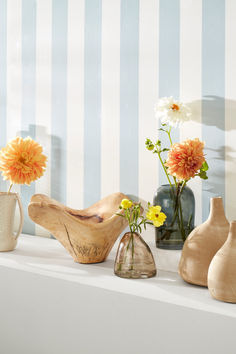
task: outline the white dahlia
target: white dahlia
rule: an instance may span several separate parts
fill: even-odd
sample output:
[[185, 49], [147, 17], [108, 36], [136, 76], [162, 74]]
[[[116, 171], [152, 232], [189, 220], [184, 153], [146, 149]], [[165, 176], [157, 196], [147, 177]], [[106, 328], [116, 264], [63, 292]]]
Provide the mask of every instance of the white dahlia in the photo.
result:
[[183, 103], [174, 99], [173, 97], [165, 97], [160, 99], [159, 99], [155, 108], [156, 116], [159, 119], [161, 119], [162, 124], [167, 124], [171, 126], [176, 127], [177, 125], [189, 120], [189, 119], [191, 115], [191, 111], [189, 107]]

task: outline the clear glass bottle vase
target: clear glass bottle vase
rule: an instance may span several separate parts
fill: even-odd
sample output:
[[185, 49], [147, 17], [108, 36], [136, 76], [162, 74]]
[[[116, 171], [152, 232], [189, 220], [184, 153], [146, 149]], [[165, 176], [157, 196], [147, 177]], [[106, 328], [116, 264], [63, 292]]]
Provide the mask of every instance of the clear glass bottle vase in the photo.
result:
[[147, 278], [152, 277], [156, 275], [156, 268], [154, 259], [151, 251], [149, 247], [146, 243], [142, 238], [140, 234], [136, 233], [126, 232], [120, 242], [117, 252], [114, 269], [115, 274], [120, 277], [125, 278], [135, 278], [133, 279], [142, 278]]

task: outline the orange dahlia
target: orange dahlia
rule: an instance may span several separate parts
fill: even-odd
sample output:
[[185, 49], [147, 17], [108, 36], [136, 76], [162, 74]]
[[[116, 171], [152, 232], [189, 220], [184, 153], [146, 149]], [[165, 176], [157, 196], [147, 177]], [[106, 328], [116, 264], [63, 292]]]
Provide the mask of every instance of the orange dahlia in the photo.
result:
[[195, 176], [196, 174], [201, 168], [205, 160], [203, 150], [204, 146], [204, 142], [201, 142], [198, 138], [191, 140], [187, 140], [181, 143], [177, 143], [173, 145], [168, 153], [168, 157], [165, 165], [168, 167], [168, 174], [169, 174], [175, 177], [179, 180], [187, 180]]
[[11, 184], [25, 184], [30, 185], [30, 183], [36, 180], [42, 176], [45, 170], [47, 157], [42, 153], [42, 146], [29, 137], [24, 139], [20, 137], [16, 137], [16, 138], [10, 141], [5, 147], [1, 149], [0, 154], [0, 169], [5, 180], [10, 180]]

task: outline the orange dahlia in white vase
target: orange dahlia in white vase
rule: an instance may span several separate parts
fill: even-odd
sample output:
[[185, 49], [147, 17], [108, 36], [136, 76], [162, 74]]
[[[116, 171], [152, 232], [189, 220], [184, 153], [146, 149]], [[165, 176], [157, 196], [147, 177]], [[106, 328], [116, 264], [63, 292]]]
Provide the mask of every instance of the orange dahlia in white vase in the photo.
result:
[[[23, 208], [18, 193], [14, 193], [10, 192], [13, 184], [26, 184], [28, 185], [42, 176], [45, 170], [47, 157], [41, 152], [43, 151], [42, 146], [29, 137], [24, 139], [20, 137], [18, 137], [8, 142], [7, 146], [0, 150], [0, 170], [2, 173], [3, 179], [10, 182], [10, 186], [8, 192], [0, 192], [0, 218], [1, 222], [0, 237], [0, 251], [11, 251], [16, 247], [18, 236], [21, 234], [23, 226], [24, 216]], [[19, 205], [20, 217], [19, 227], [16, 233], [13, 232], [13, 226], [15, 213], [16, 201]]]

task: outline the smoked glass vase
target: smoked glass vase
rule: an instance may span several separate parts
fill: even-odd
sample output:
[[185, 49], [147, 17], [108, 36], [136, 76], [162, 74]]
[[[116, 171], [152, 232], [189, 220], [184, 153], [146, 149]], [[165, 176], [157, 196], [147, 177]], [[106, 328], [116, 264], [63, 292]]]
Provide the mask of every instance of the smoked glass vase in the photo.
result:
[[152, 277], [156, 275], [156, 268], [154, 259], [151, 251], [149, 247], [139, 234], [135, 233], [127, 232], [122, 238], [119, 245], [116, 257], [114, 269], [115, 274], [120, 277], [125, 278], [135, 278], [133, 279], [142, 278], [148, 278]]
[[160, 205], [163, 211], [167, 217], [164, 225], [158, 228], [155, 228], [156, 242], [156, 247], [164, 249], [170, 249], [177, 250], [182, 249], [184, 243], [188, 235], [190, 234], [194, 227], [195, 209], [195, 200], [194, 195], [192, 191], [189, 187], [185, 186], [183, 189], [174, 187], [172, 188], [168, 185], [163, 185], [158, 188], [154, 197], [153, 205]]

